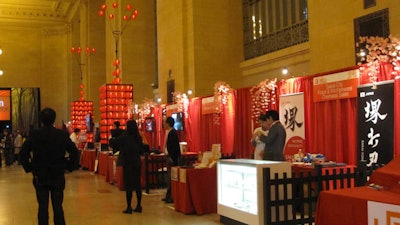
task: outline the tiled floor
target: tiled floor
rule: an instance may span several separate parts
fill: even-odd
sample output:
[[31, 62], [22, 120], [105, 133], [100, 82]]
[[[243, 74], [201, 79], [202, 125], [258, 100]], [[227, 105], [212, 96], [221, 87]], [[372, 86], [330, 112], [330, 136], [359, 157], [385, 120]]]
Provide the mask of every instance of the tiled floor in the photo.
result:
[[[67, 186], [64, 193], [64, 209], [67, 225], [168, 225], [211, 225], [220, 224], [218, 214], [211, 214], [199, 216], [195, 215], [186, 215], [182, 213], [174, 211], [173, 204], [165, 204], [161, 200], [166, 190], [152, 190], [150, 195], [143, 195], [143, 213], [129, 215], [121, 213], [125, 206], [125, 192], [119, 191], [117, 187], [111, 185], [105, 182], [103, 176], [80, 170], [72, 173], [66, 174]], [[24, 172], [21, 166], [13, 165], [14, 166], [0, 168], [0, 225], [37, 225], [37, 204], [34, 189], [32, 183], [32, 175]], [[50, 224], [53, 224], [52, 219], [52, 213], [50, 213]], [[135, 206], [135, 195], [132, 202]]]

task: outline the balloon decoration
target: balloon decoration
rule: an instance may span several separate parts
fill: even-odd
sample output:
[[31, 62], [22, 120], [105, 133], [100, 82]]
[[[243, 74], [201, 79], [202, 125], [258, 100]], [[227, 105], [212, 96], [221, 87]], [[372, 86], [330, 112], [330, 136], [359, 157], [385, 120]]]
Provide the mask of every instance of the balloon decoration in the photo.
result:
[[[113, 63], [115, 69], [113, 72], [114, 80], [113, 78], [112, 84], [119, 84], [123, 81], [120, 77], [121, 72], [120, 67], [120, 62], [118, 58], [118, 43], [121, 35], [122, 35], [128, 24], [130, 20], [135, 20], [138, 14], [138, 10], [134, 9], [131, 4], [127, 4], [124, 8], [119, 9], [119, 5], [117, 2], [113, 2], [109, 8], [106, 4], [101, 5], [99, 12], [99, 16], [107, 16], [110, 22], [112, 33], [114, 37], [116, 44], [116, 58]], [[120, 27], [118, 22], [115, 21], [121, 19], [122, 21]]]

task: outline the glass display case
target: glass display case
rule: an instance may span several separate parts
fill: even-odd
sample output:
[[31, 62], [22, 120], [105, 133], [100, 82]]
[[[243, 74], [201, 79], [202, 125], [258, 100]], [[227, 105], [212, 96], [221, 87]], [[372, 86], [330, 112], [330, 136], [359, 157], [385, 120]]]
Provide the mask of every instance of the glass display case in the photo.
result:
[[[276, 173], [278, 173], [280, 177], [285, 171], [290, 178], [291, 174], [291, 164], [287, 162], [267, 161], [261, 160], [239, 159], [228, 159], [218, 161], [218, 214], [224, 218], [228, 218], [234, 221], [238, 221], [245, 224], [260, 225], [264, 225], [264, 214], [262, 213], [264, 208], [263, 183], [263, 175], [262, 177], [263, 168], [270, 168], [271, 177]], [[271, 196], [275, 196], [273, 192]]]

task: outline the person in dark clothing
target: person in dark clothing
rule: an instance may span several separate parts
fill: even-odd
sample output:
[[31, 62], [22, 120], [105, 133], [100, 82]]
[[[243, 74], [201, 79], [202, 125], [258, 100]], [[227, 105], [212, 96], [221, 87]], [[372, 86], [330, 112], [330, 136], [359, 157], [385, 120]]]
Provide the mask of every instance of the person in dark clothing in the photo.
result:
[[2, 143], [4, 147], [5, 162], [6, 166], [9, 166], [13, 164], [14, 160], [13, 144], [13, 140], [11, 135], [8, 129], [5, 129], [3, 130]]
[[171, 167], [174, 166], [178, 166], [178, 162], [181, 155], [178, 135], [176, 131], [173, 127], [175, 122], [173, 118], [171, 117], [167, 117], [164, 123], [164, 127], [166, 131], [165, 150], [167, 157], [167, 192], [165, 198], [161, 199], [167, 203], [173, 203], [173, 200], [171, 192]]
[[[40, 119], [44, 126], [38, 129], [30, 130], [28, 138], [24, 143], [21, 150], [21, 163], [26, 173], [32, 172], [33, 176], [33, 184], [36, 191], [36, 195], [39, 207], [38, 210], [38, 225], [48, 225], [48, 213], [49, 195], [50, 193], [53, 210], [54, 218], [54, 225], [65, 225], [65, 219], [62, 205], [63, 201], [63, 193], [65, 186], [65, 178], [64, 174], [66, 169], [70, 171], [77, 169], [79, 164], [78, 151], [75, 145], [71, 140], [68, 133], [65, 131], [57, 129], [53, 126], [56, 116], [56, 112], [50, 108], [45, 108], [40, 113]], [[64, 158], [67, 151], [69, 154], [69, 158]]]
[[[144, 147], [142, 138], [139, 132], [137, 124], [135, 120], [131, 120], [127, 122], [127, 131], [122, 135], [116, 138], [110, 140], [110, 146], [114, 148], [118, 148], [120, 151], [117, 162], [118, 165], [123, 167], [123, 175], [124, 189], [126, 193], [126, 199], [127, 207], [122, 213], [131, 214], [133, 210], [133, 212], [142, 212], [141, 200], [142, 196], [141, 183], [141, 160], [140, 156], [143, 152]], [[132, 209], [131, 205], [133, 189], [136, 191], [137, 203], [136, 208]]]
[[[120, 123], [119, 121], [115, 121], [114, 124], [115, 129], [111, 129], [110, 131], [111, 133], [111, 137], [110, 141], [111, 140], [120, 136], [124, 133], [124, 130], [122, 129], [120, 129]], [[113, 153], [115, 153], [119, 151], [119, 149], [116, 145], [113, 149]]]

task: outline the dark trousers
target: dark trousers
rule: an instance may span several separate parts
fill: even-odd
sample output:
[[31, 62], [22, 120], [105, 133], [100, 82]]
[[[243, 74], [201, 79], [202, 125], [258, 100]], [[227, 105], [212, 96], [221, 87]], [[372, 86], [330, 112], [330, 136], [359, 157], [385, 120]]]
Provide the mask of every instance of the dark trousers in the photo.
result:
[[5, 151], [5, 162], [7, 166], [11, 165], [14, 161], [14, 156], [13, 149], [11, 148], [6, 148]]
[[53, 210], [54, 218], [54, 225], [65, 225], [65, 221], [64, 214], [62, 206], [63, 200], [63, 193], [65, 186], [65, 179], [64, 175], [55, 178], [49, 179], [44, 179], [42, 180], [36, 176], [34, 177], [33, 182], [36, 192], [37, 199], [39, 207], [38, 212], [38, 225], [47, 225], [49, 224], [48, 220], [49, 218], [48, 208], [49, 204], [49, 195], [50, 193]]

